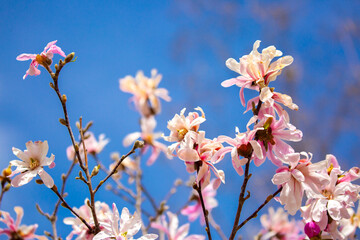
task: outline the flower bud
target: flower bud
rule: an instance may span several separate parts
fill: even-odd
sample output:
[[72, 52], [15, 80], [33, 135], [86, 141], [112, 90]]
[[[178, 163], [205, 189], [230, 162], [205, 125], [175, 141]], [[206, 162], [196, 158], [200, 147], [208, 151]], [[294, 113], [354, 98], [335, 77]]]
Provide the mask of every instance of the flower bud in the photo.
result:
[[9, 167], [3, 170], [2, 173], [3, 176], [8, 177], [10, 174], [11, 176], [12, 171], [10, 165]]
[[321, 234], [321, 230], [320, 228], [316, 223], [312, 221], [313, 222], [310, 222], [306, 223], [305, 228], [304, 226], [304, 230], [307, 236], [311, 239], [311, 238], [319, 236], [320, 232]]

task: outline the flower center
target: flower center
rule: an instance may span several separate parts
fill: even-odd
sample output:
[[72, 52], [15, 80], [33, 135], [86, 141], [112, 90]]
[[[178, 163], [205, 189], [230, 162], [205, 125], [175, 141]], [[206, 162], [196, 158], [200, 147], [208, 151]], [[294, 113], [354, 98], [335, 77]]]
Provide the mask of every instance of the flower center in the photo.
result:
[[331, 191], [326, 190], [328, 189], [323, 189], [325, 190], [321, 190], [323, 191], [321, 192], [323, 196], [324, 196], [328, 199], [330, 200], [333, 199], [333, 195]]
[[272, 131], [271, 127], [270, 127], [273, 120], [273, 118], [271, 117], [267, 119], [263, 127], [265, 129], [261, 130], [258, 130], [255, 135], [255, 139], [258, 140], [262, 141], [264, 144], [266, 151], [268, 150], [268, 143], [272, 144], [270, 145], [275, 145], [274, 136], [272, 135]]
[[253, 149], [250, 143], [245, 144], [239, 145], [241, 146], [237, 148], [238, 155], [242, 156], [243, 157], [247, 158], [251, 157], [251, 155], [253, 151]]
[[184, 138], [184, 137], [188, 131], [187, 129], [181, 129], [179, 130], [178, 131], [178, 138], [179, 140], [183, 140]]
[[40, 161], [36, 159], [32, 158], [30, 158], [30, 165], [29, 165], [31, 170], [33, 170], [40, 166]]
[[152, 134], [143, 134], [145, 135], [141, 138], [145, 141], [144, 142], [151, 145], [153, 142], [153, 138]]

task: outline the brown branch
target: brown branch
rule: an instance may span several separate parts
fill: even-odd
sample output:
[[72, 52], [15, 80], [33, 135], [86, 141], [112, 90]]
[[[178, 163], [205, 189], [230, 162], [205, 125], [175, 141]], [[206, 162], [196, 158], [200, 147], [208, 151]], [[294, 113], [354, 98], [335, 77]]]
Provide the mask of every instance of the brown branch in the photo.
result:
[[102, 180], [101, 180], [96, 188], [95, 188], [93, 192], [96, 193], [98, 190], [111, 176], [116, 173], [117, 169], [120, 165], [124, 159], [125, 159], [132, 154], [136, 152], [134, 151], [138, 148], [141, 148], [143, 146], [143, 142], [137, 141], [136, 141], [133, 146], [130, 152], [129, 152], [125, 155], [123, 155], [111, 172]]
[[235, 237], [237, 230], [237, 225], [238, 225], [242, 209], [244, 203], [250, 196], [249, 191], [248, 194], [245, 198], [245, 193], [247, 184], [249, 179], [250, 179], [251, 175], [249, 172], [250, 161], [249, 160], [246, 164], [245, 169], [245, 173], [244, 180], [242, 185], [241, 190], [239, 197], [238, 204], [237, 212], [235, 218], [234, 223], [231, 234], [229, 238], [229, 240], [233, 240]]
[[93, 230], [91, 226], [80, 216], [70, 207], [58, 191], [56, 185], [54, 185], [51, 189], [59, 198], [62, 202], [63, 203], [62, 206], [63, 206], [71, 211], [76, 217], [82, 221], [89, 230], [91, 232], [93, 232]]
[[201, 179], [198, 183], [198, 185], [196, 184], [193, 185], [194, 189], [198, 192], [204, 216], [206, 225], [205, 229], [207, 233], [208, 237], [209, 240], [212, 240], [212, 236], [211, 235], [209, 222], [208, 217], [208, 211], [206, 209], [203, 198], [202, 194], [201, 183]]
[[256, 217], [257, 217], [257, 213], [269, 202], [279, 193], [281, 192], [282, 188], [281, 186], [277, 191], [267, 197], [265, 201], [255, 210], [253, 214], [252, 214], [240, 224], [239, 225], [236, 230], [237, 231], [243, 227], [247, 222]]

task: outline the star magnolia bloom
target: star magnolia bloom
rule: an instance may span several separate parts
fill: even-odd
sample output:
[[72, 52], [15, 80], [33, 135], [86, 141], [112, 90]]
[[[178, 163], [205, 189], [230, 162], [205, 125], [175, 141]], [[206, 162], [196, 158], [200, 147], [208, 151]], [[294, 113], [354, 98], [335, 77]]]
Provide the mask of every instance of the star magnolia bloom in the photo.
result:
[[55, 157], [52, 153], [50, 158], [46, 157], [49, 148], [47, 140], [43, 142], [39, 141], [33, 142], [29, 140], [26, 144], [27, 150], [23, 151], [13, 147], [11, 151], [22, 161], [16, 160], [9, 161], [11, 166], [17, 166], [16, 170], [12, 172], [11, 176], [19, 173], [11, 182], [12, 186], [17, 187], [21, 186], [29, 182], [37, 175], [39, 175], [44, 184], [49, 188], [51, 188], [54, 186], [54, 182], [52, 178], [43, 168], [45, 166], [49, 166], [49, 168], [53, 168], [55, 166], [54, 159]]
[[[283, 140], [296, 142], [301, 141], [302, 137], [302, 132], [296, 129], [296, 127], [287, 122], [285, 118], [281, 117], [277, 122], [274, 116], [266, 114], [264, 118], [254, 126], [254, 129], [258, 129], [255, 135], [255, 138], [258, 139], [258, 142], [261, 146], [264, 155], [265, 155], [277, 166], [282, 166], [282, 160], [287, 154], [294, 153], [294, 149], [290, 145], [286, 144]], [[254, 162], [259, 164], [259, 165], [263, 163], [265, 159], [255, 159], [258, 157], [255, 156]], [[257, 116], [255, 116], [249, 121], [248, 126], [257, 120]]]
[[[141, 219], [139, 215], [135, 212], [132, 217], [129, 211], [125, 206], [122, 210], [120, 217], [119, 213], [115, 203], [113, 203], [113, 209], [112, 213], [107, 214], [108, 216], [108, 222], [99, 222], [104, 228], [103, 230], [94, 236], [93, 240], [103, 240], [107, 239], [108, 240], [112, 239], [121, 240], [133, 240], [133, 236], [140, 230], [141, 226]], [[137, 239], [140, 240], [153, 240], [158, 238], [158, 235], [154, 234], [147, 234]]]
[[282, 52], [278, 50], [273, 46], [270, 46], [262, 50], [261, 55], [257, 50], [260, 44], [259, 39], [254, 43], [252, 52], [248, 55], [241, 57], [238, 63], [234, 58], [229, 58], [226, 62], [226, 66], [230, 69], [240, 74], [239, 77], [223, 81], [221, 84], [224, 87], [229, 87], [235, 84], [240, 87], [240, 97], [242, 105], [245, 106], [244, 88], [259, 90], [259, 86], [261, 88], [268, 85], [272, 80], [273, 82], [281, 72], [283, 68], [289, 65], [293, 62], [293, 58], [290, 56], [285, 56], [270, 64], [273, 58], [276, 57], [282, 56]]
[[[337, 168], [333, 168], [330, 173], [330, 181], [328, 185], [318, 191], [312, 191], [310, 188], [307, 192], [308, 201], [306, 202], [306, 206], [301, 207], [302, 215], [306, 222], [314, 221], [319, 226], [321, 230], [325, 230], [329, 222], [333, 221], [338, 223], [341, 219], [345, 218], [347, 219], [351, 217], [346, 209], [354, 206], [354, 202], [359, 199], [360, 186], [353, 184], [349, 182], [343, 182], [337, 183], [338, 177], [343, 172]], [[329, 216], [331, 219], [330, 221]]]
[[[192, 196], [196, 198], [196, 204], [194, 205], [190, 205], [186, 207], [181, 210], [181, 214], [188, 216], [188, 220], [191, 222], [195, 221], [199, 216], [201, 216], [200, 221], [201, 225], [205, 225], [205, 219], [203, 213], [202, 207], [199, 196], [197, 191], [193, 190], [192, 195]], [[205, 187], [202, 191], [202, 195], [205, 207], [207, 211], [211, 212], [212, 209], [218, 206], [218, 202], [215, 198], [216, 194], [216, 189], [214, 188], [215, 180], [216, 179], [213, 179], [208, 186]]]
[[29, 239], [47, 240], [48, 239], [44, 236], [40, 236], [35, 234], [35, 232], [38, 227], [38, 225], [36, 224], [28, 226], [24, 225], [20, 225], [24, 212], [23, 213], [23, 209], [24, 208], [16, 206], [18, 207], [14, 207], [14, 211], [15, 211], [17, 216], [15, 221], [8, 212], [2, 211], [0, 212], [1, 214], [0, 221], [7, 225], [7, 228], [0, 228], [0, 235], [4, 235], [8, 236], [9, 239], [20, 239], [24, 240]]
[[[288, 154], [283, 161], [290, 166], [283, 166], [278, 169], [272, 180], [275, 185], [279, 185], [283, 187], [279, 199], [280, 203], [284, 205], [285, 210], [287, 210], [289, 214], [294, 215], [300, 208], [302, 203], [303, 195], [305, 189], [313, 189], [313, 191], [320, 189], [330, 182], [330, 180], [327, 174], [322, 174], [321, 171], [326, 168], [327, 161], [326, 160], [313, 164], [311, 162], [311, 157], [309, 158], [305, 152], [299, 153]], [[306, 159], [300, 159], [300, 154], [304, 155]]]
[[[75, 236], [73, 235], [77, 235], [77, 238], [74, 240], [92, 240], [94, 236], [93, 234], [89, 234], [89, 229], [85, 226], [81, 220], [76, 217], [68, 217], [63, 219], [63, 221], [66, 225], [70, 225], [73, 229], [70, 234], [66, 237], [66, 240], [70, 240]], [[84, 203], [84, 205], [79, 208], [74, 207], [73, 210], [81, 217], [91, 226], [94, 226], [94, 222], [91, 210], [87, 203], [88, 199], [86, 199]], [[109, 206], [105, 203], [97, 201], [96, 203], [95, 201], [95, 210], [97, 217], [99, 221], [106, 222], [108, 218], [107, 219], [107, 215], [110, 211], [110, 210]], [[101, 224], [101, 229], [103, 229], [102, 225]]]
[[[178, 151], [177, 152], [179, 158], [185, 162], [187, 169], [187, 171], [191, 173], [197, 171], [197, 183], [201, 182], [202, 189], [204, 188], [210, 183], [210, 179], [211, 175], [210, 169], [212, 170], [217, 178], [214, 185], [216, 190], [222, 182], [225, 183], [225, 175], [223, 171], [215, 168], [214, 164], [220, 161], [223, 157], [223, 155], [218, 155], [218, 159], [214, 159], [214, 155], [221, 149], [223, 148], [222, 144], [215, 139], [214, 140], [206, 139], [204, 130], [197, 133], [192, 131], [190, 134], [186, 134], [184, 141], [182, 142]], [[197, 170], [196, 164], [199, 168]]]
[[[189, 112], [187, 117], [184, 114], [187, 108], [183, 108], [180, 113], [180, 115], [176, 114], [170, 121], [168, 121], [167, 127], [170, 131], [170, 135], [168, 136], [163, 136], [164, 139], [169, 142], [181, 142], [189, 131], [192, 131], [197, 132], [199, 128], [200, 124], [206, 121], [204, 111], [199, 107], [195, 108], [195, 110], [197, 110], [201, 113], [201, 117], [198, 112]], [[171, 147], [171, 149], [175, 149], [177, 147]], [[178, 145], [177, 143], [174, 145]]]
[[124, 146], [127, 147], [129, 146], [139, 138], [140, 138], [144, 141], [145, 145], [144, 146], [141, 150], [142, 154], [145, 154], [148, 149], [151, 148], [152, 152], [147, 162], [147, 165], [152, 165], [156, 160], [161, 152], [164, 152], [168, 158], [172, 158], [172, 156], [167, 154], [167, 146], [155, 140], [159, 138], [164, 134], [160, 132], [153, 133], [155, 132], [153, 132], [156, 126], [156, 122], [155, 118], [152, 116], [148, 118], [141, 118], [141, 128], [142, 132], [136, 132], [129, 134], [124, 138], [123, 143]]
[[127, 76], [119, 80], [120, 84], [120, 88], [122, 91], [130, 93], [135, 96], [131, 99], [134, 103], [137, 109], [144, 117], [148, 117], [152, 115], [160, 113], [161, 109], [159, 98], [161, 98], [168, 102], [172, 100], [171, 99], [168, 94], [168, 91], [164, 88], [157, 88], [162, 78], [162, 75], [158, 74], [156, 69], [151, 70], [151, 78], [145, 77], [142, 71], [138, 71], [135, 78], [131, 76]]
[[23, 77], [24, 80], [28, 75], [35, 76], [39, 75], [41, 72], [38, 68], [39, 63], [41, 65], [45, 64], [50, 65], [51, 65], [52, 59], [54, 55], [54, 54], [58, 54], [62, 56], [62, 57], [66, 57], [65, 53], [61, 50], [61, 48], [55, 45], [57, 41], [57, 40], [50, 42], [49, 42], [44, 49], [44, 51], [40, 54], [27, 54], [25, 53], [18, 56], [17, 56], [16, 60], [20, 61], [24, 61], [31, 60], [30, 66], [26, 73]]
[[[87, 150], [87, 153], [95, 155], [100, 153], [103, 149], [109, 142], [110, 140], [105, 138], [105, 134], [100, 134], [99, 136], [99, 140], [97, 140], [92, 132], [87, 132], [85, 136], [85, 146]], [[67, 158], [72, 161], [75, 157], [75, 153], [74, 148], [71, 144], [66, 150]], [[83, 160], [84, 158], [83, 144], [82, 143], [79, 147], [80, 156]]]
[[271, 206], [269, 209], [269, 214], [265, 214], [260, 217], [260, 221], [263, 227], [263, 228], [258, 235], [260, 236], [259, 240], [274, 240], [278, 239], [285, 240], [304, 240], [305, 236], [302, 231], [303, 227], [302, 222], [293, 220], [289, 221], [288, 214], [281, 208], [279, 208], [275, 211]]
[[240, 176], [244, 174], [242, 166], [246, 164], [249, 160], [248, 157], [250, 157], [250, 161], [254, 157], [252, 156], [256, 156], [256, 160], [255, 165], [259, 167], [259, 159], [261, 164], [265, 160], [265, 156], [264, 156], [260, 145], [257, 141], [253, 140], [257, 130], [250, 131], [246, 133], [240, 133], [238, 128], [236, 127], [235, 132], [236, 130], [236, 137], [233, 139], [227, 136], [220, 136], [216, 139], [220, 142], [225, 142], [231, 145], [233, 147], [225, 147], [219, 150], [214, 157], [217, 158], [221, 155], [220, 160], [227, 153], [231, 152], [232, 164], [234, 168]]
[[167, 215], [169, 219], [169, 223], [165, 220], [165, 215], [161, 216], [160, 220], [159, 221], [155, 223], [151, 223], [151, 227], [157, 229], [162, 232], [166, 234], [167, 238], [170, 240], [205, 240], [205, 236], [201, 235], [191, 235], [187, 236], [189, 232], [190, 224], [188, 223], [183, 225], [179, 227], [179, 223], [178, 218], [175, 213], [167, 212]]

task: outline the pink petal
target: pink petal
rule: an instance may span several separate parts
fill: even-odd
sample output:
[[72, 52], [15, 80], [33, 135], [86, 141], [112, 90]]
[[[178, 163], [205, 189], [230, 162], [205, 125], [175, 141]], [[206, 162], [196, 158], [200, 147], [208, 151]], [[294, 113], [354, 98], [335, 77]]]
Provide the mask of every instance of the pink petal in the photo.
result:
[[35, 59], [37, 54], [29, 54], [23, 53], [25, 54], [19, 54], [21, 55], [17, 56], [16, 60], [21, 61], [33, 60]]
[[45, 186], [49, 187], [47, 188], [52, 188], [54, 186], [54, 182], [52, 178], [48, 173], [43, 170], [41, 170], [40, 172], [39, 170], [39, 175], [43, 182], [44, 182]]

